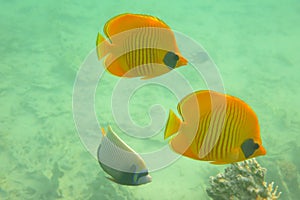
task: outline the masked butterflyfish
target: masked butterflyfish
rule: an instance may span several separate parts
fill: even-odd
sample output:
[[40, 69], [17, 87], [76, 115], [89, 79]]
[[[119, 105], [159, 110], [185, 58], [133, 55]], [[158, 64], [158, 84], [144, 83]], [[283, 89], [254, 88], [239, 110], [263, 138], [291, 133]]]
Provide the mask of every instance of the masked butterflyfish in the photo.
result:
[[148, 174], [148, 170], [144, 161], [139, 154], [138, 154], [116, 135], [113, 131], [109, 125], [106, 133], [104, 129], [102, 129], [102, 134], [103, 136], [97, 152], [98, 161], [103, 170], [113, 178], [107, 178], [117, 183], [125, 185], [139, 185], [148, 183], [152, 181], [152, 177]]
[[97, 54], [99, 60], [106, 56], [104, 63], [105, 67], [110, 73], [120, 77], [142, 77], [142, 79], [146, 79], [158, 76], [168, 72], [173, 69], [187, 64], [187, 60], [181, 55], [176, 44], [175, 35], [168, 25], [158, 18], [150, 15], [134, 14], [121, 14], [109, 20], [104, 27], [104, 32], [107, 38], [106, 40], [99, 32], [98, 34], [96, 43], [97, 49]]
[[244, 101], [232, 96], [208, 90], [203, 90], [192, 93], [183, 98], [179, 103], [177, 107], [178, 112], [181, 116], [182, 120], [176, 116], [171, 109], [169, 115], [164, 135], [165, 139], [173, 135], [169, 143], [170, 147], [177, 153], [193, 159], [200, 160], [209, 161], [214, 164], [226, 164], [241, 161], [258, 156], [265, 155], [266, 151], [262, 144], [259, 127], [258, 119], [254, 111]]

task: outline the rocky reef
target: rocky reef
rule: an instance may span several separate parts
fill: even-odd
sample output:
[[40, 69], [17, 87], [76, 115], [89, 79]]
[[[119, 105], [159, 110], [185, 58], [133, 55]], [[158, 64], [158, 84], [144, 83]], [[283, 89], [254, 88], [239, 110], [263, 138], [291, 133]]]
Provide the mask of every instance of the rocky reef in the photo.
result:
[[272, 187], [274, 186], [273, 182], [268, 184], [265, 181], [266, 169], [261, 167], [255, 159], [244, 161], [239, 163], [235, 163], [225, 169], [224, 173], [220, 173], [214, 177], [210, 177], [210, 186], [206, 190], [208, 196], [215, 200], [278, 200], [281, 193], [282, 192], [278, 192], [278, 187]]

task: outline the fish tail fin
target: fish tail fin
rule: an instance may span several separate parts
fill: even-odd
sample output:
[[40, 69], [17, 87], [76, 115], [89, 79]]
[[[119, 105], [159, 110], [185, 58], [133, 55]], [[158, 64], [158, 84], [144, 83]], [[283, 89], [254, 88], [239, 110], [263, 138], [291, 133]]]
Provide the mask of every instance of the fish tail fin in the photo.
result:
[[164, 135], [164, 139], [168, 138], [169, 137], [175, 133], [178, 132], [180, 126], [182, 122], [175, 114], [171, 109], [169, 112], [169, 116], [166, 127]]
[[99, 60], [101, 59], [109, 53], [111, 44], [99, 33], [98, 33], [96, 42], [97, 54]]

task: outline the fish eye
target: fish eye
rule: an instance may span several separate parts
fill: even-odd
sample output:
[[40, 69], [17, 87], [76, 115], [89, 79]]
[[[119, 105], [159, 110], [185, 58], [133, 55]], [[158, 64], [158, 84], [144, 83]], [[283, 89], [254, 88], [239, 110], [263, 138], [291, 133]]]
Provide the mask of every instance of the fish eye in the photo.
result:
[[249, 158], [250, 156], [254, 154], [255, 151], [259, 148], [259, 144], [254, 142], [254, 140], [250, 138], [251, 139], [247, 139], [242, 143], [241, 148], [243, 153], [245, 157], [245, 158]]
[[174, 53], [170, 51], [169, 52], [168, 51], [164, 57], [163, 61], [166, 65], [172, 69], [174, 69], [176, 66], [178, 59], [179, 61], [179, 56]]
[[138, 182], [141, 177], [149, 175], [148, 174], [148, 170], [144, 170], [138, 173], [135, 173], [133, 177], [133, 182], [136, 183]]
[[146, 170], [144, 171], [140, 171], [142, 172], [138, 173], [138, 178], [140, 178], [140, 177], [148, 175], [148, 171]]
[[174, 58], [177, 62], [179, 60], [179, 56], [175, 54], [173, 55], [175, 55]]

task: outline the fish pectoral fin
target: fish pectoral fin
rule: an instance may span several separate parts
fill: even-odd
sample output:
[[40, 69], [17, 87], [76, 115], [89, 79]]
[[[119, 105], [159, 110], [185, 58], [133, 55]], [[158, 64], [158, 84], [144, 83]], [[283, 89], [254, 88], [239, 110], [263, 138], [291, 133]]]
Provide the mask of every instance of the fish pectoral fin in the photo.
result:
[[135, 164], [131, 164], [133, 165], [131, 166], [129, 172], [135, 173], [137, 170], [137, 168]]
[[156, 75], [154, 74], [151, 74], [141, 77], [141, 80], [145, 80], [150, 79], [156, 77]]
[[145, 80], [153, 78], [154, 77], [148, 76], [144, 76], [139, 79], [144, 80]]
[[163, 73], [154, 73], [147, 75], [143, 77], [141, 77], [141, 80], [145, 80], [157, 77], [166, 73], [167, 72]]
[[158, 63], [158, 65], [152, 73], [148, 74], [141, 78], [143, 80], [154, 78], [165, 74], [171, 71], [172, 70], [168, 67], [164, 65], [159, 65]]
[[211, 161], [210, 164], [220, 165], [225, 164], [230, 164], [228, 162], [222, 161]]
[[209, 162], [212, 164], [220, 165], [221, 164], [229, 164], [235, 162], [237, 162], [239, 159], [238, 160], [239, 156], [239, 148], [233, 148], [229, 153], [226, 159], [225, 159], [221, 161], [219, 160], [220, 161], [215, 161]]
[[231, 162], [236, 162], [238, 160], [239, 156], [239, 148], [234, 148], [234, 150], [233, 148], [231, 152], [230, 152], [228, 157]]
[[158, 76], [162, 74], [156, 73], [150, 73], [152, 74], [148, 74], [142, 77], [141, 76], [141, 80], [145, 80], [153, 78]]

